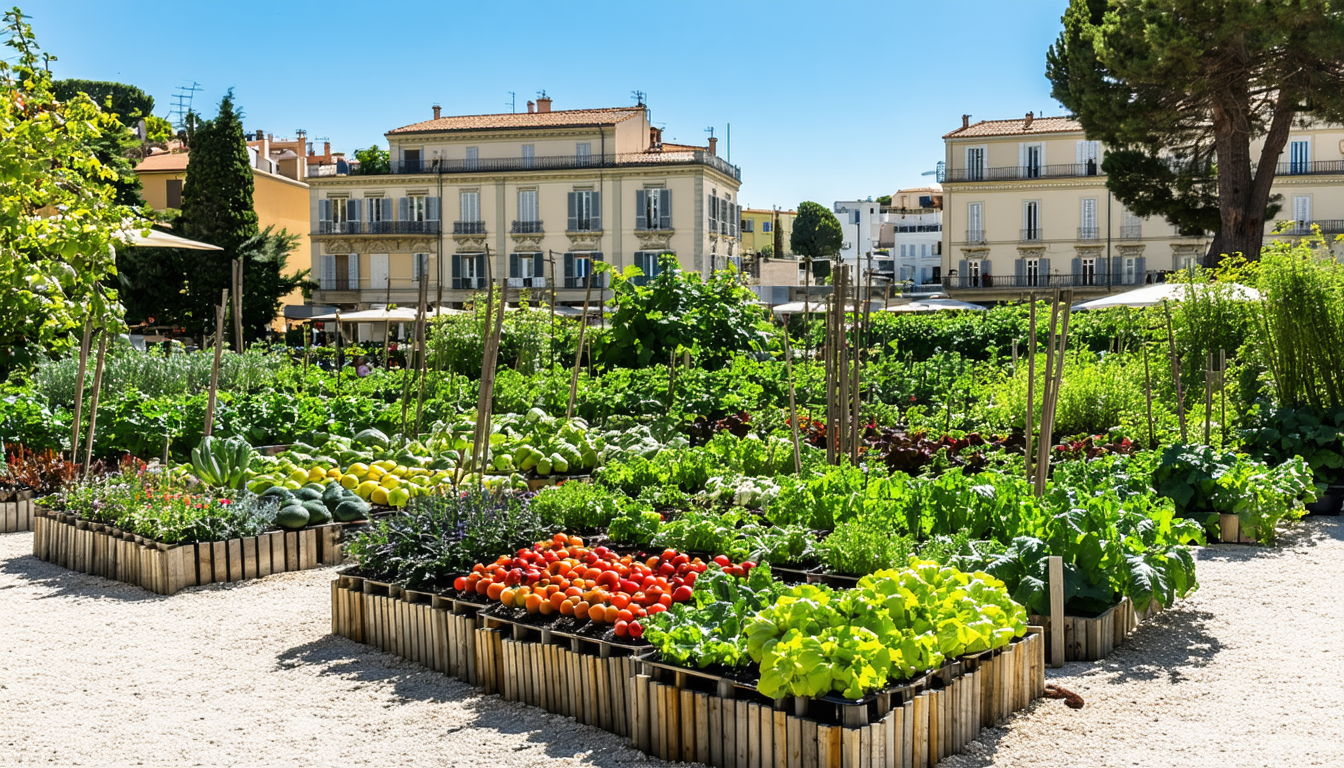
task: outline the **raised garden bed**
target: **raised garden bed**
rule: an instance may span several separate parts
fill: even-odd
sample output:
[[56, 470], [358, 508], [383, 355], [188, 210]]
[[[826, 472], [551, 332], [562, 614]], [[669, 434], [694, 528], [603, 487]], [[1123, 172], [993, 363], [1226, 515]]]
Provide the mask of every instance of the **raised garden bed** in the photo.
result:
[[[1141, 622], [1160, 612], [1161, 608], [1156, 602], [1151, 602], [1145, 611], [1136, 611], [1130, 599], [1126, 597], [1096, 617], [1062, 616], [1064, 661], [1097, 661], [1105, 659], [1135, 631]], [[1052, 626], [1050, 616], [1033, 615], [1031, 619], [1032, 623], [1043, 626], [1048, 637]], [[1051, 652], [1047, 649], [1045, 657], [1054, 663]]]
[[170, 595], [191, 586], [258, 578], [278, 573], [339, 564], [342, 559], [341, 524], [316, 526], [295, 531], [273, 531], [252, 537], [192, 544], [170, 545], [125, 532], [110, 525], [86, 521], [74, 515], [35, 507], [33, 553], [40, 559], [76, 571], [137, 585], [157, 594]]
[[1045, 642], [1042, 628], [1034, 627], [1005, 648], [952, 661], [912, 684], [871, 696], [849, 709], [826, 706], [826, 698], [802, 703], [764, 699], [748, 683], [719, 679], [700, 670], [681, 669], [630, 654], [630, 648], [490, 618], [476, 603], [410, 590], [363, 578], [347, 570], [332, 583], [332, 633], [382, 649], [511, 700], [521, 701], [628, 738], [640, 751], [665, 759], [701, 762], [721, 768], [757, 766], [926, 766], [965, 747], [979, 732], [1044, 695]]
[[37, 502], [32, 498], [32, 491], [21, 491], [0, 502], [0, 533], [20, 532], [33, 530]]

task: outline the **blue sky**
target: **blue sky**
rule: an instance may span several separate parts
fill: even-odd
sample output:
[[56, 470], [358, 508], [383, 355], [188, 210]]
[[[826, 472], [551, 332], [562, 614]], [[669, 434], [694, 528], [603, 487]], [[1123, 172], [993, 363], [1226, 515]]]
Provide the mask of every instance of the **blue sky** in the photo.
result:
[[345, 152], [379, 142], [390, 128], [429, 118], [435, 102], [449, 115], [509, 111], [509, 91], [515, 92], [519, 111], [544, 88], [557, 109], [632, 105], [631, 91], [641, 89], [667, 140], [703, 144], [712, 125], [723, 155], [731, 123], [731, 160], [743, 169], [742, 201], [754, 207], [877, 196], [929, 180], [920, 176], [943, 156], [942, 134], [957, 127], [964, 112], [978, 119], [1061, 113], [1043, 76], [1045, 51], [1058, 34], [1066, 0], [944, 0], [932, 2], [668, 2], [664, 3], [546, 2], [254, 2], [141, 0], [129, 6], [109, 0], [15, 0], [29, 16], [43, 49], [57, 56], [55, 76], [128, 82], [153, 95], [156, 115], [167, 116], [176, 86], [198, 82], [195, 109], [211, 116], [223, 92], [232, 86], [248, 127], [289, 138], [297, 127]]

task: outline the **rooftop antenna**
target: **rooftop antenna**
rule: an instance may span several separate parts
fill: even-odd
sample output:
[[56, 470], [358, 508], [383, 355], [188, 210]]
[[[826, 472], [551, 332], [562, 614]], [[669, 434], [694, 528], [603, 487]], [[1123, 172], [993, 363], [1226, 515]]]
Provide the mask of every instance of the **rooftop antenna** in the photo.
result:
[[631, 97], [636, 101], [638, 106], [644, 106], [645, 104], [646, 92], [639, 90], [631, 90]]
[[[170, 120], [176, 128], [183, 129], [187, 128], [187, 118], [192, 110], [192, 102], [195, 93], [203, 90], [197, 82], [193, 81], [191, 86], [180, 85], [175, 90], [173, 97], [174, 107], [170, 114]], [[174, 115], [177, 119], [172, 119]]]
[[511, 112], [516, 113], [516, 93], [510, 90], [508, 93], [510, 95], [511, 99], [509, 103], [511, 107]]
[[709, 134], [710, 138], [714, 138], [714, 126], [709, 126], [703, 130]]
[[537, 92], [538, 99], [539, 98], [546, 98], [547, 95], [545, 90], [544, 89]]

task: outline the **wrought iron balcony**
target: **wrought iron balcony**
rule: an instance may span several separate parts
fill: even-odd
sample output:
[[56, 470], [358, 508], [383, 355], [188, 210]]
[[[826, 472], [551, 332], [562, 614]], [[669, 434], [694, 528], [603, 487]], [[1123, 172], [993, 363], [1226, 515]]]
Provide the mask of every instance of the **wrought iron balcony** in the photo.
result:
[[1290, 161], [1277, 164], [1275, 172], [1277, 176], [1290, 175], [1329, 174], [1344, 174], [1344, 160], [1330, 160], [1328, 161]]
[[1079, 227], [1078, 230], [1077, 239], [1081, 241], [1095, 241], [1100, 239], [1099, 227], [1093, 227]]
[[946, 182], [973, 182], [1099, 176], [1104, 175], [1097, 160], [1082, 163], [1042, 165], [1034, 164], [1019, 166], [956, 168], [946, 170]]
[[[1021, 275], [942, 276], [941, 283], [945, 289], [953, 290], [996, 289], [1037, 289], [1075, 287], [1101, 287], [1107, 284], [1105, 273], [1079, 274]], [[1119, 284], [1119, 275], [1115, 275], [1113, 284]]]
[[543, 288], [548, 285], [547, 280], [544, 276], [535, 276], [533, 277], [512, 277], [508, 278], [508, 286], [514, 288]]
[[1042, 231], [1040, 227], [1029, 227], [1027, 228], [1023, 228], [1020, 232], [1020, 241], [1025, 242], [1038, 242], [1042, 240]]
[[482, 235], [486, 233], [484, 221], [458, 221], [453, 223], [453, 235]]
[[601, 289], [606, 287], [605, 282], [600, 275], [592, 274], [574, 277], [565, 277], [563, 280], [563, 287], [569, 289], [583, 289], [588, 287], [590, 280], [593, 288]]
[[1275, 234], [1295, 236], [1307, 236], [1313, 234], [1313, 227], [1319, 227], [1321, 234], [1337, 234], [1344, 233], [1344, 220], [1330, 220], [1290, 221], [1286, 227], [1274, 230]]
[[452, 288], [456, 290], [483, 290], [487, 288], [489, 284], [488, 278], [484, 277], [452, 277]]
[[971, 244], [984, 244], [986, 240], [985, 230], [981, 229], [968, 229], [966, 232], [966, 243]]
[[511, 227], [511, 233], [518, 234], [540, 234], [544, 233], [542, 221], [525, 221], [513, 220]]
[[1130, 225], [1122, 225], [1120, 229], [1120, 239], [1125, 240], [1137, 240], [1142, 238], [1142, 228], [1141, 224], [1132, 224]]
[[318, 235], [353, 234], [366, 234], [370, 235], [389, 234], [403, 235], [408, 234], [438, 234], [440, 230], [440, 223], [437, 219], [426, 221], [382, 221], [368, 222], [352, 221], [342, 222], [320, 221], [314, 234]]

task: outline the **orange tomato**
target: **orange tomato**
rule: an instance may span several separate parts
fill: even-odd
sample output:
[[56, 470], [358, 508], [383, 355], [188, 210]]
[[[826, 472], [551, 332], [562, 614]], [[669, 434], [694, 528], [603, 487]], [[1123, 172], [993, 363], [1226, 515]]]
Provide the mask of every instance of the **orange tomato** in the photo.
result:
[[566, 596], [560, 592], [554, 592], [549, 596], [548, 601], [554, 611], [560, 611], [563, 603], [566, 601]]
[[589, 604], [585, 602], [579, 602], [573, 606], [573, 612], [576, 619], [583, 619], [588, 618], [590, 610]]
[[552, 602], [547, 600], [542, 600], [539, 605], [539, 611], [541, 615], [548, 616], [553, 615], [558, 610]]
[[559, 611], [562, 615], [569, 616], [575, 615], [575, 604], [567, 600], [560, 604]]
[[531, 615], [539, 612], [544, 601], [540, 595], [534, 593], [526, 596], [524, 606]]
[[671, 607], [672, 603], [672, 595], [665, 593], [659, 597], [659, 604], [665, 607]]
[[487, 588], [485, 593], [489, 600], [500, 600], [502, 594], [505, 588], [503, 583], [492, 583]]
[[622, 592], [615, 592], [610, 597], [610, 602], [618, 609], [625, 609], [630, 602], [630, 596]]
[[583, 547], [583, 540], [578, 537], [570, 537], [568, 542], [571, 547]]
[[515, 607], [515, 600], [516, 590], [505, 588], [500, 592], [499, 599], [501, 603], [504, 607]]
[[606, 614], [605, 608], [599, 604], [597, 605], [591, 605], [588, 610], [588, 618], [595, 623], [605, 623]]
[[488, 593], [488, 588], [494, 584], [490, 579], [482, 579], [477, 582], [475, 590], [479, 595], [486, 596]]
[[628, 622], [633, 620], [634, 616], [633, 612], [628, 609], [622, 609], [617, 611], [616, 616], [616, 621], [621, 621]]
[[566, 589], [564, 594], [568, 597], [579, 596], [583, 595], [583, 590], [576, 586], [571, 586], [570, 588]]
[[486, 569], [483, 564], [478, 563], [473, 566], [472, 571], [478, 573], [482, 572]]

